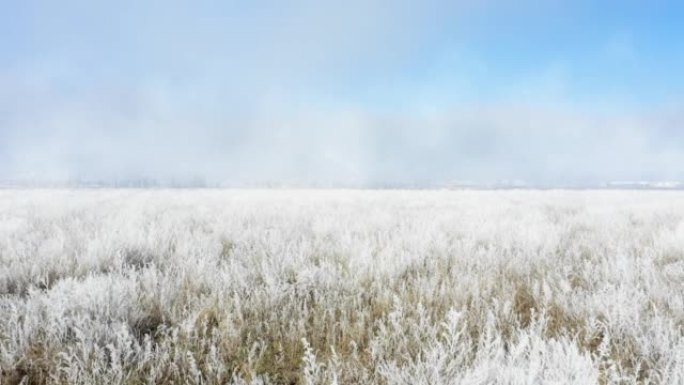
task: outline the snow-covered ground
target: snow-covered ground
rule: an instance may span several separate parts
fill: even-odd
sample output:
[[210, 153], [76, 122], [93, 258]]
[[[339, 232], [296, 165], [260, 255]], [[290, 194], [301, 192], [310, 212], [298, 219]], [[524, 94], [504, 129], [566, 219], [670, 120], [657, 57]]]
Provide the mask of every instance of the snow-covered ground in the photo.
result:
[[33, 190], [0, 190], [0, 383], [119, 384], [163, 383], [246, 384], [541, 384], [684, 383], [684, 191], [520, 191], [204, 190]]

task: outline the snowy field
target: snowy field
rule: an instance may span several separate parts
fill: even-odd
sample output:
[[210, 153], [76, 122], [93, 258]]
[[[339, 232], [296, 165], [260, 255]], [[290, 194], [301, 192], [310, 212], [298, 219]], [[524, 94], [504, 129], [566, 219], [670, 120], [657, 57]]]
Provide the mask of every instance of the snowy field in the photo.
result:
[[0, 384], [535, 384], [684, 384], [684, 192], [650, 191], [401, 191], [173, 190], [0, 190]]

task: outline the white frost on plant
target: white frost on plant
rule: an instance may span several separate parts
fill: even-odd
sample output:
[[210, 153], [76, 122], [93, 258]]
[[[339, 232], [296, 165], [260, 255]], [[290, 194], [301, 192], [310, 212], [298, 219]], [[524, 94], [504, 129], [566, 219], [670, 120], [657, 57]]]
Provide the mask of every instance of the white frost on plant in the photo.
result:
[[263, 385], [272, 384], [684, 384], [684, 194], [677, 192], [636, 191], [511, 191], [159, 190], [0, 190], [0, 383], [105, 384], [175, 383]]

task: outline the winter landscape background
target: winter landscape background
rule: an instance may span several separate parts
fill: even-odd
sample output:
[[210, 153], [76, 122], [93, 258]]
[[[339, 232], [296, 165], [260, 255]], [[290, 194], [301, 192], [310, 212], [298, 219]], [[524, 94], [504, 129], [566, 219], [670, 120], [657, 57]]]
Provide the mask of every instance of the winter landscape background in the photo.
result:
[[684, 382], [684, 193], [668, 191], [586, 191], [230, 190], [61, 190], [0, 190], [0, 361], [3, 383], [101, 384], [180, 383], [211, 384], [645, 384], [676, 384]]
[[0, 385], [140, 384], [329, 385], [684, 384], [684, 2], [623, 0], [100, 0], [0, 0]]

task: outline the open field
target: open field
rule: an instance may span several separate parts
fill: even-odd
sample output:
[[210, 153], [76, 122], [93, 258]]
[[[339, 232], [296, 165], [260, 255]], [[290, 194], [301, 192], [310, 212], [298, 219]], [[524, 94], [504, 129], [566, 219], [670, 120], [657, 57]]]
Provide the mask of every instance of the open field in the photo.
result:
[[146, 190], [0, 190], [0, 384], [226, 384], [684, 384], [684, 192], [628, 191], [430, 191]]

